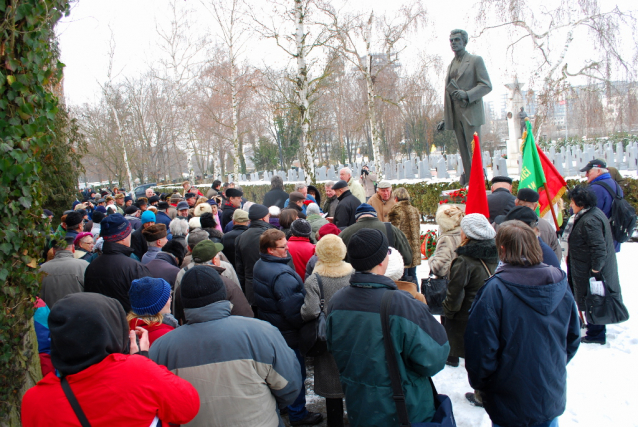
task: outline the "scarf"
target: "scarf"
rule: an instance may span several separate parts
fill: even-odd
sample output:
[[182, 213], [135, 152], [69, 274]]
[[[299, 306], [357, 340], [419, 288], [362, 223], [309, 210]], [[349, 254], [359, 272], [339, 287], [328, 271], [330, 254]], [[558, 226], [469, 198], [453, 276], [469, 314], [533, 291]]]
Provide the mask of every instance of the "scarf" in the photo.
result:
[[563, 233], [560, 240], [560, 245], [564, 254], [566, 260], [567, 259], [569, 246], [568, 243], [569, 236], [572, 231], [576, 221], [584, 214], [589, 211], [589, 208], [585, 209], [582, 209], [577, 213], [571, 216], [568, 221], [566, 225]]

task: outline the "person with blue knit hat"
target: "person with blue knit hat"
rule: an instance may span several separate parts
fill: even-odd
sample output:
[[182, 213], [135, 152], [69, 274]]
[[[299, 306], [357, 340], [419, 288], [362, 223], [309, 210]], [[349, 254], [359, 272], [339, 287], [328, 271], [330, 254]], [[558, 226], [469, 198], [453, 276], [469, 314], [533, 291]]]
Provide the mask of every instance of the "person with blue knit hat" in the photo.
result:
[[134, 255], [141, 261], [144, 255], [148, 250], [148, 244], [145, 238], [142, 233], [145, 229], [154, 225], [156, 221], [156, 217], [154, 213], [150, 210], [145, 210], [140, 217], [141, 227], [133, 232], [131, 236], [131, 246], [133, 250]]
[[131, 310], [127, 316], [130, 330], [134, 330], [139, 326], [149, 331], [149, 341], [151, 346], [155, 340], [174, 329], [178, 326], [177, 322], [170, 316], [170, 308], [172, 300], [171, 295], [171, 286], [166, 280], [159, 278], [144, 277], [132, 281], [131, 287], [129, 291], [129, 297], [131, 305]]

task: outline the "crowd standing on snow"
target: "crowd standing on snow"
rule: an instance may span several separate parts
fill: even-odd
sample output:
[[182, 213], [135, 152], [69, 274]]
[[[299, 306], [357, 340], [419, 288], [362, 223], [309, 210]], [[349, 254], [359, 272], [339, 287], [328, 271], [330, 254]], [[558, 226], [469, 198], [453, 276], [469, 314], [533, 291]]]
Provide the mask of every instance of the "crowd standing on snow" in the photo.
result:
[[[537, 216], [538, 193], [528, 188], [512, 194], [512, 180], [494, 176], [488, 201], [490, 218], [449, 204], [440, 205], [435, 217], [439, 228], [438, 244], [429, 261], [430, 277], [418, 284], [415, 269], [421, 263], [420, 216], [405, 188], [394, 188], [364, 167], [358, 180], [348, 168], [341, 169], [339, 182], [325, 182], [325, 201], [317, 187], [298, 183], [292, 193], [285, 193], [280, 176], [272, 177], [272, 188], [261, 202], [247, 200], [239, 186], [215, 181], [205, 194], [186, 180], [183, 193], [156, 195], [152, 189], [135, 201], [121, 189], [83, 192], [84, 198], [63, 214], [60, 227], [52, 237], [41, 270], [44, 274], [34, 318], [44, 379], [25, 393], [22, 406], [22, 425], [102, 425], [281, 426], [319, 424], [326, 416], [328, 427], [344, 426], [344, 397], [349, 425], [394, 427], [406, 423], [453, 421], [451, 403], [435, 389], [431, 379], [447, 365], [456, 368], [463, 357], [471, 386], [465, 397], [474, 405], [484, 407], [495, 426], [555, 426], [566, 405], [566, 367], [581, 343], [605, 344], [605, 324], [626, 320], [616, 262], [617, 243], [610, 225], [614, 197], [606, 186], [623, 195], [601, 160], [593, 160], [585, 169], [589, 185], [570, 190], [571, 215], [557, 232], [553, 224]], [[306, 408], [306, 356], [314, 357], [314, 392], [326, 399], [326, 414], [311, 412]], [[435, 279], [446, 283], [441, 301], [427, 300], [426, 287]], [[584, 314], [594, 297], [604, 298], [594, 311]], [[567, 273], [561, 269], [561, 260], [566, 259]], [[399, 385], [405, 397], [396, 399]]]

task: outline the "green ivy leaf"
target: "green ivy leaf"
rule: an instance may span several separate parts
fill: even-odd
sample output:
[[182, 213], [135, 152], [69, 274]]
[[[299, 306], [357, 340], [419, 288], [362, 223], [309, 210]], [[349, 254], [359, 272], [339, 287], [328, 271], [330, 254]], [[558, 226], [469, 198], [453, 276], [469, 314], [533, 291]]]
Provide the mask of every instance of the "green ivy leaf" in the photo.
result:
[[31, 200], [31, 198], [21, 197], [18, 199], [21, 205], [26, 208], [30, 208], [32, 203]]

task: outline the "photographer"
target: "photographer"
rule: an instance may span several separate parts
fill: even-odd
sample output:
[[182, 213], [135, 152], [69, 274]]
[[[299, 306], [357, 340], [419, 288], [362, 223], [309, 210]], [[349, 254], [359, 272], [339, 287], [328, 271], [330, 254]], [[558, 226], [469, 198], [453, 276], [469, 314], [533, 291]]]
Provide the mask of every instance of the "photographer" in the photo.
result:
[[366, 201], [367, 202], [369, 198], [375, 194], [375, 183], [377, 180], [377, 174], [373, 172], [370, 172], [368, 166], [364, 165], [361, 172], [360, 178], [360, 182], [365, 191]]

